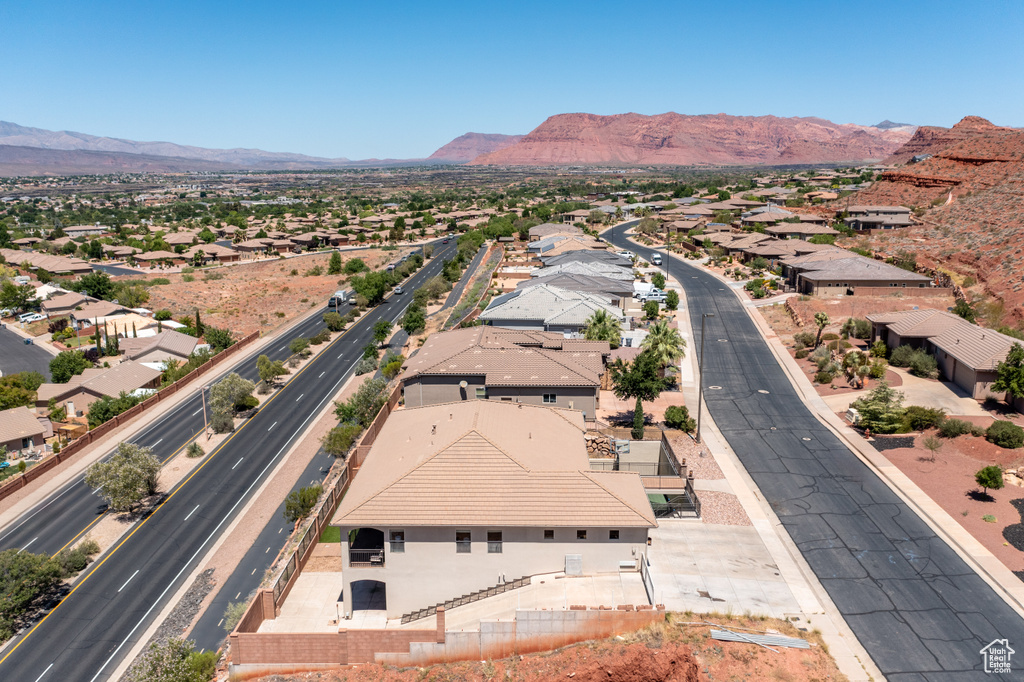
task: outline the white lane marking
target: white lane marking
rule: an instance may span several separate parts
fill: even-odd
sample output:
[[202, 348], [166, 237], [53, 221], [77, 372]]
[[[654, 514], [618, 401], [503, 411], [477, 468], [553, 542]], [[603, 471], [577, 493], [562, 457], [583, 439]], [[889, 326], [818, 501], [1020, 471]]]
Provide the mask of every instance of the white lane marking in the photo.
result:
[[192, 416], [194, 416], [202, 412], [202, 408], [201, 408], [193, 413], [192, 412]]
[[40, 676], [36, 678], [35, 682], [39, 682], [47, 673], [53, 666], [52, 662], [43, 672]]
[[279, 348], [279, 352], [281, 350], [283, 350], [288, 346], [283, 346]]
[[244, 457], [241, 457], [232, 468], [233, 471], [244, 459]]
[[325, 372], [321, 372], [319, 376], [318, 377], [318, 378], [322, 378], [324, 376]]
[[92, 491], [92, 494], [97, 494], [102, 490], [104, 486], [101, 485], [101, 486], [96, 489]]
[[254, 568], [251, 574], [252, 575], [254, 575], [257, 569], [258, 568]]
[[272, 548], [268, 546], [267, 550], [265, 550], [265, 554], [269, 553], [270, 549]]
[[117, 592], [120, 593], [134, 577], [138, 574], [139, 570], [136, 570], [125, 582]]
[[121, 649], [133, 638], [135, 633], [147, 620], [155, 608], [188, 570], [207, 545], [217, 536], [221, 528], [252, 491], [261, 481], [264, 475], [270, 470], [296, 437], [302, 432], [313, 417], [318, 414], [325, 403], [333, 398], [334, 393], [344, 380], [346, 376], [342, 376], [317, 406], [298, 427], [288, 440], [254, 479], [248, 488], [242, 493], [213, 530], [162, 591], [120, 644], [119, 644], [89, 682], [95, 682], [100, 678], [108, 665], [118, 656]]
[[195, 508], [184, 518], [184, 521], [187, 521], [194, 513], [199, 507], [198, 503]]
[[24, 546], [19, 550], [19, 553], [23, 551], [32, 544], [38, 539], [38, 535], [30, 541]]
[[340, 359], [343, 355], [343, 353], [337, 356], [337, 359]]
[[268, 432], [274, 428], [278, 422], [275, 421], [268, 429]]
[[155, 447], [158, 445], [163, 441], [163, 438], [160, 438], [152, 447], [156, 448]]
[[297, 402], [301, 400], [304, 395], [305, 394], [300, 394], [300, 395], [296, 400], [295, 402]]

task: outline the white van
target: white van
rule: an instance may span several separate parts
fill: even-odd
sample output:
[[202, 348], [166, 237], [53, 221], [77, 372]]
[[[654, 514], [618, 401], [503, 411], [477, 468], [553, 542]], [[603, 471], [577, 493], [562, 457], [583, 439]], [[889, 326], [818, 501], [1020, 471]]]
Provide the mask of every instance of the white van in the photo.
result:
[[652, 265], [658, 266], [662, 266], [662, 258], [660, 254], [656, 253], [651, 256], [650, 261]]

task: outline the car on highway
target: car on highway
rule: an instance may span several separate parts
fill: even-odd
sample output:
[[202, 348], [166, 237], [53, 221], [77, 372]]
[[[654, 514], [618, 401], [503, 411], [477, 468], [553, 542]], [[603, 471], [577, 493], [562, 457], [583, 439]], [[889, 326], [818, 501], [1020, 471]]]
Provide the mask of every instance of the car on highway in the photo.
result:
[[447, 238], [446, 238], [442, 240], [442, 244], [446, 244], [449, 243], [449, 239]]
[[18, 320], [23, 323], [29, 323], [41, 320], [46, 319], [45, 316], [39, 313], [24, 313], [21, 315], [19, 315]]
[[404, 293], [404, 289], [399, 285], [394, 288], [394, 292], [396, 295], [400, 295]]

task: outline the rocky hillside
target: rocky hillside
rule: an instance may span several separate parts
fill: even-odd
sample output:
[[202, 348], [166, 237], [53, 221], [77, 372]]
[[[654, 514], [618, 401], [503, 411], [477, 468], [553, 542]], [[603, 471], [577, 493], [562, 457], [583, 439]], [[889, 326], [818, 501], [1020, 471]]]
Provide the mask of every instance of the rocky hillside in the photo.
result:
[[919, 208], [924, 225], [872, 238], [872, 247], [886, 254], [906, 250], [918, 253], [917, 264], [948, 269], [958, 279], [974, 287], [971, 293], [988, 297], [996, 302], [988, 323], [1024, 323], [1024, 193], [1024, 130], [996, 126], [979, 117], [967, 117], [951, 129], [931, 128], [921, 131], [893, 156], [899, 158], [930, 152], [933, 157], [884, 173], [877, 183], [848, 200], [860, 204], [900, 204]]
[[525, 136], [519, 135], [487, 134], [470, 132], [458, 137], [440, 148], [428, 157], [428, 160], [455, 162], [468, 162], [480, 155], [500, 150], [515, 144]]
[[889, 156], [911, 138], [914, 128], [903, 126], [886, 129], [850, 124], [836, 124], [820, 118], [737, 117], [723, 114], [692, 116], [670, 113], [648, 116], [633, 113], [609, 116], [576, 113], [552, 116], [513, 146], [477, 157], [470, 163], [478, 165], [625, 165], [642, 164], [665, 165], [784, 165], [878, 160]]
[[194, 171], [211, 171], [241, 169], [240, 166], [219, 162], [177, 157], [80, 150], [47, 149], [0, 144], [0, 175], [5, 177], [16, 176], [102, 174], [124, 172], [170, 173]]

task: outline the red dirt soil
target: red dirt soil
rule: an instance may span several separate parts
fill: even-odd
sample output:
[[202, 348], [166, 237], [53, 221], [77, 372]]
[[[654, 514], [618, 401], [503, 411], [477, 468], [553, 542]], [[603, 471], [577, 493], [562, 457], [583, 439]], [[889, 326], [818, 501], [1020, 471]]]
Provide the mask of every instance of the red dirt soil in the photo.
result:
[[[942, 439], [943, 445], [931, 462], [932, 454], [921, 442], [934, 431], [915, 438], [915, 447], [884, 450], [884, 455], [1012, 571], [1024, 571], [1024, 553], [1010, 545], [1002, 535], [1006, 527], [1024, 522], [1011, 502], [1024, 498], [1024, 489], [1011, 484], [998, 491], [989, 491], [990, 498], [971, 494], [980, 492], [973, 475], [984, 466], [995, 464], [1007, 469], [1024, 465], [1024, 450], [1007, 450], [990, 443], [982, 437], [963, 436], [953, 439]], [[988, 417], [957, 417], [983, 426], [992, 422]], [[986, 522], [982, 518], [985, 514], [996, 517], [996, 522]]]
[[[813, 642], [810, 649], [780, 649], [778, 654], [751, 644], [718, 642], [708, 638], [709, 627], [659, 623], [638, 632], [611, 639], [578, 644], [555, 651], [491, 661], [477, 661], [437, 665], [426, 668], [397, 669], [374, 664], [351, 669], [263, 677], [263, 682], [417, 682], [421, 680], [459, 681], [508, 680], [515, 682], [541, 682], [558, 679], [580, 682], [706, 682], [712, 680], [785, 680], [789, 682], [810, 682], [818, 680], [846, 680], [815, 634], [801, 633], [784, 621], [750, 621], [741, 618], [730, 620], [731, 624], [749, 627], [759, 632], [772, 628], [791, 636], [800, 636]], [[700, 617], [677, 614], [676, 619], [698, 621]], [[729, 620], [709, 617], [713, 622]]]

